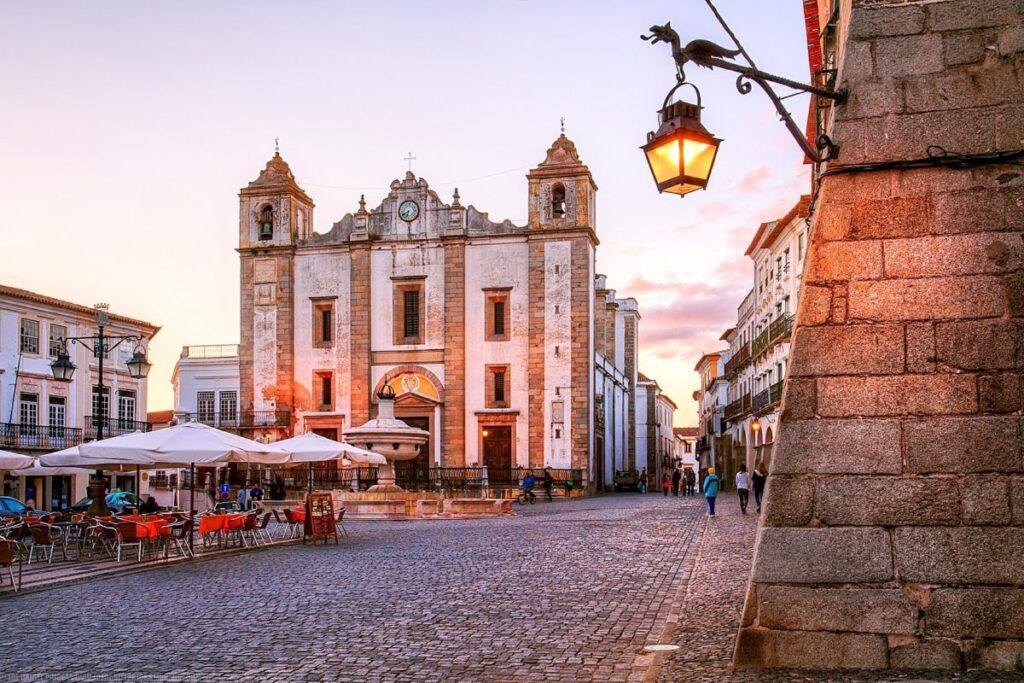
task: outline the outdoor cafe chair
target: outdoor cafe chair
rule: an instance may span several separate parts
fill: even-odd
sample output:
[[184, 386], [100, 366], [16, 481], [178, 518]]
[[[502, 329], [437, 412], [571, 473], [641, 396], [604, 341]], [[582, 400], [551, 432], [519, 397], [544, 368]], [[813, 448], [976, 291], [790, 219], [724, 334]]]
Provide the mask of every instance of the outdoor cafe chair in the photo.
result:
[[284, 514], [288, 524], [287, 531], [287, 538], [293, 538], [302, 533], [302, 529], [304, 524], [304, 518], [300, 520], [296, 512], [290, 509], [286, 508]]
[[63, 558], [67, 560], [66, 544], [64, 536], [58, 528], [46, 523], [41, 522], [29, 526], [33, 542], [29, 552], [28, 563], [30, 565], [37, 551], [46, 559], [48, 563], [52, 563], [54, 548], [60, 548]]
[[167, 558], [169, 549], [172, 545], [182, 557], [194, 557], [194, 555], [188, 541], [195, 523], [190, 518], [186, 520], [166, 526], [161, 529], [161, 540], [165, 559]]
[[250, 540], [253, 546], [257, 546], [258, 544], [257, 532], [259, 520], [257, 513], [252, 512], [246, 515], [242, 529], [240, 534], [243, 541], [243, 546], [246, 538]]
[[13, 566], [16, 560], [17, 552], [16, 543], [8, 539], [0, 539], [0, 567], [6, 567], [10, 578], [13, 589], [17, 592], [19, 587], [15, 581]]
[[240, 546], [246, 547], [245, 537], [250, 516], [256, 519], [251, 515], [243, 515], [238, 514], [227, 517], [224, 522], [227, 542], [230, 543], [232, 538], [237, 539]]
[[123, 549], [134, 547], [138, 549], [138, 560], [141, 561], [148, 537], [148, 532], [145, 527], [134, 522], [126, 522], [122, 521], [117, 523], [116, 528], [117, 536], [116, 545], [117, 561], [120, 562]]
[[269, 523], [274, 515], [270, 511], [263, 514], [260, 524], [253, 531], [253, 537], [254, 543], [258, 544], [261, 542], [266, 545], [272, 544], [273, 540], [268, 530]]

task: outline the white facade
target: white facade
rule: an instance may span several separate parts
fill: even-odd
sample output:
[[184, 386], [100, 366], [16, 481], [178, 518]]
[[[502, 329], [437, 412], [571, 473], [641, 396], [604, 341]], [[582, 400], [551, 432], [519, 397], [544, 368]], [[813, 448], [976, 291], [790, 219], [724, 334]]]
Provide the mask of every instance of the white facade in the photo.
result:
[[732, 361], [726, 369], [729, 385], [728, 429], [734, 453], [751, 471], [758, 461], [769, 462], [778, 426], [778, 406], [788, 366], [790, 333], [799, 295], [808, 242], [806, 219], [809, 197], [804, 196], [785, 217], [760, 226], [746, 252], [753, 264], [753, 287], [737, 310], [737, 326], [725, 336], [729, 342]]
[[703, 355], [694, 368], [700, 378], [700, 389], [693, 395], [698, 404], [698, 458], [699, 466], [702, 471], [712, 467], [721, 468], [725, 463], [719, 462], [721, 440], [725, 427], [724, 417], [728, 399], [728, 383], [724, 374], [725, 365], [729, 358], [729, 349], [724, 349], [717, 352]]
[[696, 475], [699, 470], [696, 451], [697, 449], [697, 428], [675, 428], [673, 431], [673, 457], [680, 467], [684, 469], [692, 469]]
[[184, 346], [171, 378], [174, 394], [175, 418], [178, 422], [197, 421], [217, 427], [235, 427], [241, 418], [238, 406], [239, 377], [238, 345], [224, 345]]
[[[73, 446], [96, 437], [99, 432], [99, 358], [82, 343], [67, 343], [67, 351], [76, 368], [70, 383], [53, 380], [50, 366], [61, 349], [59, 338], [92, 336], [97, 333], [96, 312], [92, 308], [0, 284], [0, 449], [36, 456]], [[104, 435], [108, 436], [143, 428], [147, 412], [147, 380], [131, 378], [125, 365], [137, 349], [134, 341], [117, 342], [116, 338], [108, 343], [108, 351], [104, 359]], [[38, 509], [62, 509], [85, 495], [88, 475], [71, 477], [4, 478], [3, 493], [23, 499], [32, 497]], [[112, 337], [139, 336], [143, 338], [139, 346], [144, 350], [159, 328], [149, 323], [110, 313], [103, 333]], [[113, 477], [112, 488], [132, 486], [128, 477]]]

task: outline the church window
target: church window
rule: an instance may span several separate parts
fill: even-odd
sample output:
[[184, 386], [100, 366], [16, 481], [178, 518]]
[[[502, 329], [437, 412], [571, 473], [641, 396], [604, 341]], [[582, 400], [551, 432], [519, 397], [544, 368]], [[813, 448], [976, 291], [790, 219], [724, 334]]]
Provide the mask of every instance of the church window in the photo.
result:
[[259, 240], [271, 240], [273, 237], [273, 209], [271, 205], [266, 205], [260, 210], [259, 225]]
[[552, 188], [552, 216], [555, 218], [561, 218], [565, 216], [566, 212], [566, 193], [565, 186], [561, 183], [556, 183]]
[[335, 310], [335, 300], [314, 300], [312, 304], [312, 314], [313, 344], [314, 348], [329, 348], [334, 346]]
[[419, 300], [418, 292], [414, 291], [406, 291], [403, 293], [404, 301], [404, 337], [409, 338], [417, 337], [419, 334], [420, 321]]
[[314, 388], [315, 394], [319, 399], [318, 410], [323, 411], [333, 410], [334, 404], [333, 377], [333, 373], [329, 371], [318, 371], [314, 373]]
[[485, 341], [508, 341], [510, 332], [510, 323], [509, 290], [504, 288], [499, 290], [485, 290]]
[[509, 407], [509, 402], [508, 398], [510, 394], [509, 377], [509, 365], [492, 365], [486, 367], [486, 408], [505, 408]]

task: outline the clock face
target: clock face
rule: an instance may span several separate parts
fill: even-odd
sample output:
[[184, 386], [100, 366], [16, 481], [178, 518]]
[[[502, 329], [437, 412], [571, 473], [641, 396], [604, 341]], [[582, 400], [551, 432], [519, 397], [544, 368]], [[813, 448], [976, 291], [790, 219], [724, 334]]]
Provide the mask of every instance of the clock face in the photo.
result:
[[399, 206], [399, 215], [401, 219], [407, 222], [413, 221], [419, 215], [419, 208], [415, 201], [410, 200], [406, 200]]

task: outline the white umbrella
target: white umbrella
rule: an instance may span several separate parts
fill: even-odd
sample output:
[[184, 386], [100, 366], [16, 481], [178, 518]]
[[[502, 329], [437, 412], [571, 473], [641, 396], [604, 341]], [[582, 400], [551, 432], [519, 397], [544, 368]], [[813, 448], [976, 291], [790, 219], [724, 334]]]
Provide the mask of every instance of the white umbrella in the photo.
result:
[[287, 439], [275, 442], [274, 445], [290, 453], [289, 464], [293, 464], [323, 461], [333, 461], [344, 459], [363, 464], [386, 464], [386, 459], [379, 454], [342, 442], [336, 441], [311, 432]]
[[34, 458], [27, 456], [7, 451], [0, 450], [0, 470], [10, 470], [29, 467], [35, 462]]
[[47, 467], [40, 464], [38, 460], [34, 460], [30, 467], [11, 471], [11, 475], [17, 477], [56, 476], [65, 476], [85, 474], [91, 474], [92, 470], [83, 468], [73, 467]]
[[[94, 463], [98, 466], [109, 464], [124, 464], [167, 467], [209, 466], [227, 462], [266, 464], [286, 464], [289, 459], [289, 454], [275, 445], [263, 444], [196, 422], [190, 422], [151, 432], [138, 432], [80, 445], [78, 449], [85, 461]], [[41, 458], [44, 464], [51, 464], [46, 455]]]
[[[87, 472], [91, 472], [97, 469], [122, 472], [135, 471], [137, 465], [122, 463], [100, 463], [95, 460], [86, 458], [79, 450], [79, 446], [74, 446], [62, 450], [40, 456], [38, 462], [39, 466], [50, 468], [87, 468]], [[157, 466], [147, 466], [146, 469], [151, 469]]]

